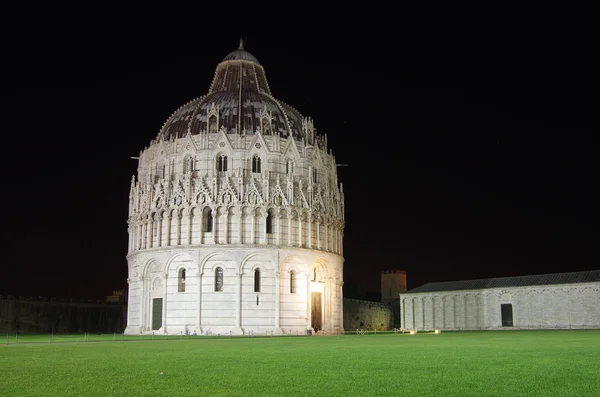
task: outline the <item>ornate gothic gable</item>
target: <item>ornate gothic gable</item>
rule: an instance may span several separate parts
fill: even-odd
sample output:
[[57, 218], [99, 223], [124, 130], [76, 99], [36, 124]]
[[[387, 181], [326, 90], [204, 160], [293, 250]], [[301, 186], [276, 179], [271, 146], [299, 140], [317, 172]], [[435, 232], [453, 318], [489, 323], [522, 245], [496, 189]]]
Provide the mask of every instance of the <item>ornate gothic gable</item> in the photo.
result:
[[150, 209], [154, 188], [151, 184], [147, 184], [147, 189], [143, 191], [141, 199], [141, 211], [146, 211]]
[[313, 197], [313, 207], [317, 204], [320, 208], [317, 209], [317, 211], [324, 211], [328, 208], [325, 204], [325, 200], [323, 200], [323, 192], [321, 189], [321, 185], [317, 186], [317, 191], [315, 195]]
[[279, 175], [277, 178], [276, 184], [273, 188], [273, 192], [271, 202], [279, 206], [284, 205], [286, 206], [289, 205], [288, 201], [280, 185]]
[[185, 190], [183, 185], [181, 181], [177, 181], [176, 186], [173, 193], [171, 197], [170, 204], [172, 206], [177, 206], [185, 204]]
[[212, 194], [207, 184], [206, 183], [204, 178], [200, 178], [202, 179], [197, 180], [196, 189], [193, 199], [193, 204], [200, 204], [200, 205], [209, 203], [213, 201]]
[[261, 204], [261, 206], [264, 202], [262, 195], [256, 185], [254, 180], [251, 180], [248, 186], [244, 199], [245, 202], [252, 204]]
[[197, 153], [198, 149], [199, 149], [191, 134], [188, 132], [184, 138], [183, 145], [183, 151], [186, 152], [191, 152], [191, 154], [193, 154]]
[[218, 131], [217, 135], [218, 134], [214, 144], [214, 148], [218, 150], [223, 150], [229, 152], [230, 152], [234, 149], [233, 146], [227, 136], [226, 132], [224, 128], [222, 128]]
[[331, 216], [336, 216], [338, 212], [338, 208], [337, 195], [335, 194], [328, 193], [328, 198], [329, 206], [328, 211]]
[[157, 145], [156, 150], [158, 157], [165, 157], [171, 154], [171, 147], [165, 141], [161, 139]]
[[301, 208], [310, 208], [308, 201], [304, 192], [302, 180], [299, 181], [298, 191], [299, 193], [296, 198], [296, 205]]
[[289, 157], [293, 159], [299, 159], [301, 156], [296, 143], [294, 139], [290, 136], [289, 136], [285, 145], [283, 152], [284, 157]]
[[264, 138], [261, 132], [259, 130], [254, 136], [251, 142], [251, 147], [250, 145], [249, 152], [250, 156], [251, 156], [257, 153], [260, 154], [266, 154], [268, 150], [268, 146], [264, 139]]
[[324, 211], [326, 208], [322, 195], [322, 193], [320, 185], [319, 184], [316, 191], [313, 195], [313, 207], [315, 211]]
[[231, 203], [237, 204], [239, 200], [238, 199], [238, 195], [237, 193], [231, 184], [229, 180], [227, 180], [224, 187], [223, 188], [220, 193], [219, 196], [218, 202], [221, 204], [225, 204], [227, 205]]
[[157, 185], [156, 189], [155, 189], [152, 201], [152, 208], [160, 208], [164, 205], [165, 201], [165, 197], [164, 182], [162, 179]]
[[313, 167], [323, 168], [324, 166], [324, 161], [320, 150], [314, 150], [313, 153]]

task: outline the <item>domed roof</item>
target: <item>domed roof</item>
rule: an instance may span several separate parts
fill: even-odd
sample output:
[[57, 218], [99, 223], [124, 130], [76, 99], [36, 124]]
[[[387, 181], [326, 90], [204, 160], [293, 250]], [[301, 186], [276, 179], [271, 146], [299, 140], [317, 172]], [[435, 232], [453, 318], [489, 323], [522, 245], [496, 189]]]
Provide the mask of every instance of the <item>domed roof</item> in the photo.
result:
[[234, 51], [228, 54], [223, 60], [224, 63], [224, 61], [233, 60], [243, 60], [253, 62], [260, 65], [260, 64], [256, 58], [251, 54], [244, 49], [244, 44], [242, 40], [240, 40], [240, 44], [237, 50]]
[[243, 42], [241, 41], [238, 49], [228, 54], [217, 66], [208, 94], [192, 101], [179, 108], [167, 121], [156, 138], [166, 140], [180, 138], [189, 133], [193, 135], [221, 130], [227, 133], [254, 134], [259, 130], [263, 134], [274, 134], [284, 137], [290, 136], [301, 140], [304, 134], [302, 129], [303, 117], [298, 111], [272, 97], [264, 69], [256, 58], [244, 49]]

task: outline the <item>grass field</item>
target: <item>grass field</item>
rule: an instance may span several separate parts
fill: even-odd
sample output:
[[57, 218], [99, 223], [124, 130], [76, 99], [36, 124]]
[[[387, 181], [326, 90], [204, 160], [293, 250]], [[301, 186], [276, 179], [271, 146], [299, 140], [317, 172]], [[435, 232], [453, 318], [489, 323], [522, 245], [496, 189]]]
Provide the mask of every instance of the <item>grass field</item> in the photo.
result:
[[[185, 337], [168, 340], [127, 338], [121, 341], [119, 335], [92, 336], [89, 343], [83, 342], [84, 335], [71, 336], [73, 343], [50, 343], [48, 335], [33, 338], [27, 343], [12, 343], [0, 345], [0, 397], [53, 396], [326, 396], [600, 396], [600, 330], [580, 331], [519, 331], [447, 332], [437, 335], [422, 333], [415, 335], [380, 334], [310, 337]], [[54, 336], [56, 342], [62, 336]]]

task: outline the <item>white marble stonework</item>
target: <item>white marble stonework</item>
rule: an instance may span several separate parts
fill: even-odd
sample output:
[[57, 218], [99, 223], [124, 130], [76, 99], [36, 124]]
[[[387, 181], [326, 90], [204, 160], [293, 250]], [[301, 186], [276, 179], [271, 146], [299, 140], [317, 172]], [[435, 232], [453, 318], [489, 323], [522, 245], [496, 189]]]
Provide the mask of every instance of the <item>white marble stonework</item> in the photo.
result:
[[[437, 329], [446, 330], [489, 330], [514, 329], [600, 329], [600, 281], [589, 282], [524, 286], [464, 290], [405, 293], [401, 294], [401, 326], [406, 329], [431, 330]], [[510, 312], [503, 316], [502, 305], [510, 307]]]
[[156, 138], [140, 153], [137, 176], [132, 179], [129, 204], [128, 307], [126, 334], [152, 333], [161, 334], [216, 334], [305, 333], [307, 329], [328, 334], [343, 334], [343, 265], [344, 197], [342, 187], [338, 182], [336, 161], [325, 137], [317, 133], [312, 120], [272, 96], [262, 66], [240, 44], [240, 49], [229, 54], [217, 67], [209, 93], [181, 107], [165, 123]]

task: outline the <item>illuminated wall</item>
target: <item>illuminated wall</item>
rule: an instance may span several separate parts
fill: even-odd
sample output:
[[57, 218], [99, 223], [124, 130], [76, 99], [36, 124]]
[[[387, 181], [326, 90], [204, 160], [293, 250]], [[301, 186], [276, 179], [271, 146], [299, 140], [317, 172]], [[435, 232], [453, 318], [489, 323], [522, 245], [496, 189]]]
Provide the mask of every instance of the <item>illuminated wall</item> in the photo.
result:
[[161, 128], [156, 138], [140, 152], [137, 175], [132, 178], [129, 201], [128, 302], [127, 334], [151, 333], [168, 334], [186, 332], [201, 334], [302, 333], [309, 329], [328, 334], [343, 333], [343, 266], [344, 194], [337, 178], [337, 164], [325, 136], [317, 133], [312, 120], [271, 95], [264, 70], [256, 58], [243, 49], [243, 44], [218, 63], [208, 94], [193, 100], [176, 110]]
[[430, 330], [435, 329], [458, 330], [527, 329], [577, 329], [600, 328], [600, 282], [531, 286], [453, 291], [413, 293], [409, 292], [401, 295], [401, 325], [406, 329]]

